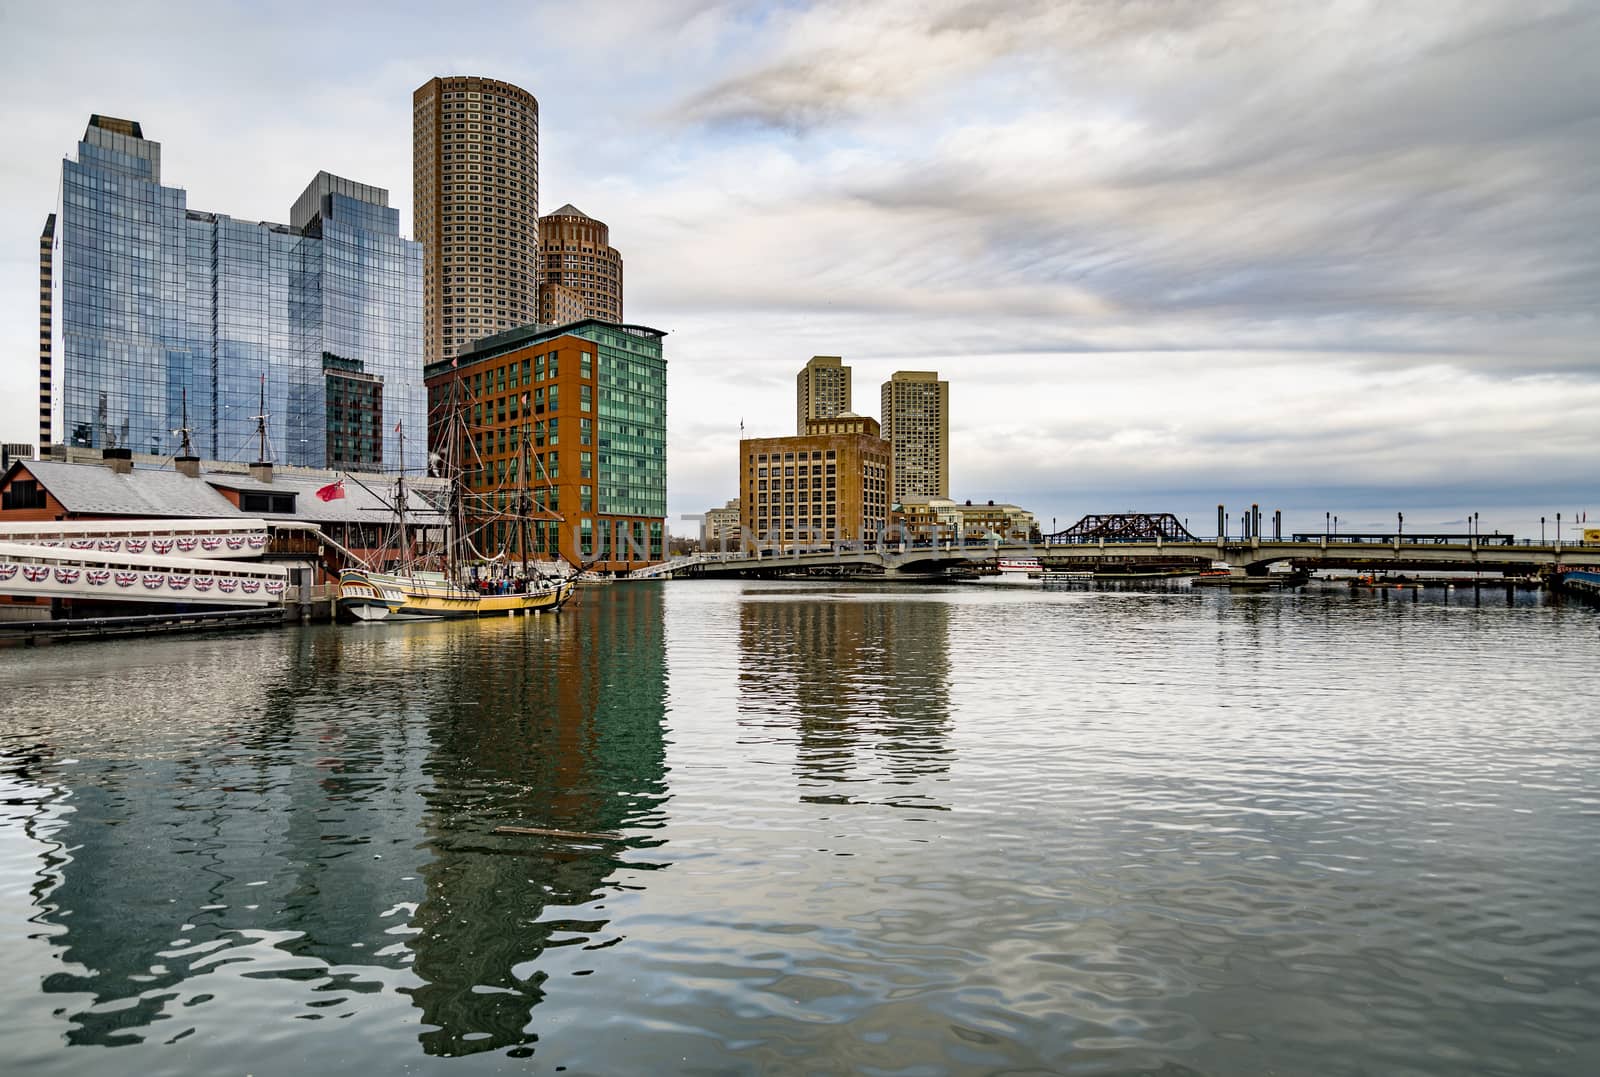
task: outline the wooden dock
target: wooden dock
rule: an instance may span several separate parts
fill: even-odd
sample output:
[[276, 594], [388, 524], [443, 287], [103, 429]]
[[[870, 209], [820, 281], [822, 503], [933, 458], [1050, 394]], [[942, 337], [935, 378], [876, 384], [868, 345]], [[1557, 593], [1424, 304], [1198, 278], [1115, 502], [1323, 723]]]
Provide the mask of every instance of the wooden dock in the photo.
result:
[[23, 645], [32, 645], [42, 641], [69, 641], [87, 639], [100, 639], [180, 632], [211, 631], [280, 626], [285, 622], [285, 611], [278, 607], [197, 611], [176, 613], [0, 622], [0, 642], [20, 641]]

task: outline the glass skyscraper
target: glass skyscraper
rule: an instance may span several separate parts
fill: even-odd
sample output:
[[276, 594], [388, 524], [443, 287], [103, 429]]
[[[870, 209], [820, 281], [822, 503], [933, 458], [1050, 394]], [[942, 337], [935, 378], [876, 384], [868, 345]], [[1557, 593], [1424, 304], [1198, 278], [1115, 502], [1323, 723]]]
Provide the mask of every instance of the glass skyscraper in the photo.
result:
[[257, 416], [266, 413], [269, 459], [289, 465], [421, 469], [426, 463], [426, 423], [422, 365], [422, 247], [399, 236], [398, 211], [388, 206], [387, 191], [321, 172], [294, 203], [289, 224], [247, 222], [187, 208], [184, 190], [161, 185], [160, 144], [144, 139], [138, 122], [92, 116], [75, 160], [64, 161], [52, 256], [50, 368], [41, 379], [41, 408], [49, 407], [50, 442], [164, 454], [177, 452], [185, 407], [196, 454], [222, 460], [258, 459]]

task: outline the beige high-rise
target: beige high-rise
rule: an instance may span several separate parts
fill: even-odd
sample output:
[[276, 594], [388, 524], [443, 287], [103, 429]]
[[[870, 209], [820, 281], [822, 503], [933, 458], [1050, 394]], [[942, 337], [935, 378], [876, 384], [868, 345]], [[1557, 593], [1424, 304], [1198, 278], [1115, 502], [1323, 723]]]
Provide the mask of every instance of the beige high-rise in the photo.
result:
[[494, 79], [466, 76], [432, 78], [414, 92], [414, 231], [424, 250], [423, 287], [425, 358], [429, 363], [451, 356], [479, 338], [537, 321], [539, 258], [538, 207], [538, 102], [527, 90]]
[[947, 498], [949, 494], [949, 383], [938, 379], [937, 372], [917, 371], [895, 372], [883, 385], [881, 394], [882, 436], [892, 444], [891, 505], [897, 505], [908, 498], [923, 497]]
[[808, 432], [807, 423], [813, 419], [831, 418], [851, 410], [851, 368], [843, 365], [840, 356], [814, 356], [797, 375], [797, 414], [796, 433], [803, 436]]
[[580, 297], [583, 312], [577, 318], [590, 317], [618, 323], [623, 322], [623, 268], [621, 256], [609, 243], [609, 229], [605, 223], [588, 216], [569, 203], [540, 219], [543, 271], [538, 320], [546, 324], [562, 324], [575, 318], [569, 316], [571, 297]]

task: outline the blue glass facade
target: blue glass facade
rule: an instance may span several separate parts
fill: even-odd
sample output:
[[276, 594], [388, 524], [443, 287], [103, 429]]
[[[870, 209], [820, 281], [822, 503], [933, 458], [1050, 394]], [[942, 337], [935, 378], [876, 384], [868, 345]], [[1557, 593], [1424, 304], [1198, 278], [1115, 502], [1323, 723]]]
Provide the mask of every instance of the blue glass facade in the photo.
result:
[[252, 460], [261, 455], [255, 432], [264, 390], [270, 458], [280, 463], [326, 466], [332, 426], [344, 422], [338, 406], [329, 407], [325, 367], [353, 368], [382, 381], [382, 466], [421, 469], [425, 463], [425, 393], [422, 376], [422, 247], [399, 236], [398, 217], [383, 191], [320, 172], [293, 207], [292, 224], [254, 223], [187, 209], [184, 191], [161, 185], [159, 145], [136, 136], [138, 125], [95, 117], [78, 148], [78, 159], [64, 162], [54, 253], [51, 424], [55, 442], [168, 454], [177, 451], [184, 392], [196, 452], [220, 460]]

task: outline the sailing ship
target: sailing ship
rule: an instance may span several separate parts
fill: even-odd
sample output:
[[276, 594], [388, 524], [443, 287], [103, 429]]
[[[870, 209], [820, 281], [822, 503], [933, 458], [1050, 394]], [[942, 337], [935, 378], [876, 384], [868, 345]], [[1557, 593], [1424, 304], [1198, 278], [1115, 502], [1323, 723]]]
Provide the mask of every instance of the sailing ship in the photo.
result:
[[[528, 561], [527, 523], [532, 500], [529, 494], [529, 439], [525, 428], [519, 495], [514, 502], [521, 561], [519, 575], [508, 571], [513, 563], [502, 550], [489, 557], [477, 548], [469, 524], [469, 502], [474, 498], [467, 486], [464, 446], [468, 444], [464, 387], [459, 377], [452, 388], [451, 399], [442, 404], [446, 411], [442, 452], [435, 458], [438, 472], [447, 479], [450, 521], [441, 565], [429, 571], [427, 557], [414, 557], [405, 519], [408, 494], [403, 470], [396, 480], [394, 508], [400, 565], [394, 572], [368, 567], [349, 567], [340, 572], [337, 608], [340, 616], [365, 621], [418, 617], [433, 619], [558, 613], [573, 594], [574, 576], [565, 572], [547, 573]], [[491, 523], [506, 514], [489, 514]], [[485, 507], [490, 499], [478, 499]]]

